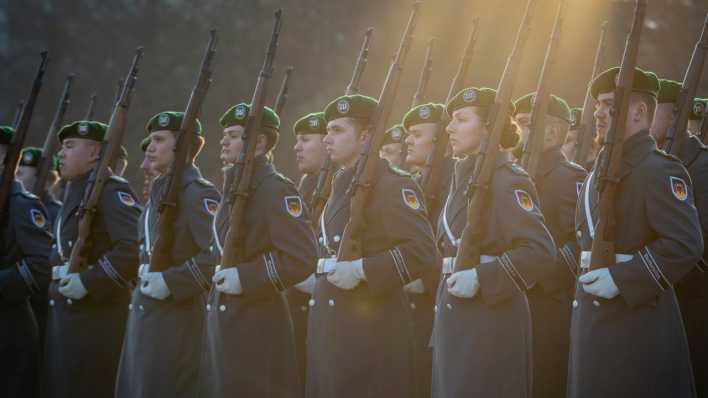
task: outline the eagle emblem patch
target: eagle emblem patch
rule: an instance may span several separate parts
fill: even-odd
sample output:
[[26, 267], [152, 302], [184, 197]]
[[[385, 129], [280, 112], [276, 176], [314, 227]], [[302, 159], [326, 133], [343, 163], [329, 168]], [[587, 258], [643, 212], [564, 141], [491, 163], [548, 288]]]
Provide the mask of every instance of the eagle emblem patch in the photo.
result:
[[207, 198], [203, 199], [204, 206], [208, 213], [214, 216], [216, 215], [218, 207], [218, 202], [215, 200]]
[[420, 210], [422, 206], [419, 200], [415, 191], [412, 189], [403, 188], [401, 191], [404, 204], [408, 207], [413, 210]]
[[515, 190], [514, 192], [517, 203], [522, 209], [529, 212], [533, 210], [534, 204], [530, 195], [526, 191], [522, 190]]
[[121, 203], [125, 204], [124, 205], [132, 207], [136, 204], [136, 202], [132, 195], [126, 192], [121, 191], [117, 191], [117, 195]]
[[302, 216], [304, 207], [303, 206], [302, 200], [300, 196], [286, 196], [284, 199], [287, 212], [294, 218], [298, 218]]
[[688, 188], [686, 182], [682, 179], [678, 177], [670, 176], [670, 182], [671, 190], [673, 194], [677, 199], [681, 201], [685, 201], [688, 197]]
[[46, 218], [42, 212], [41, 210], [32, 208], [30, 212], [31, 219], [34, 225], [39, 228], [44, 228], [46, 224]]

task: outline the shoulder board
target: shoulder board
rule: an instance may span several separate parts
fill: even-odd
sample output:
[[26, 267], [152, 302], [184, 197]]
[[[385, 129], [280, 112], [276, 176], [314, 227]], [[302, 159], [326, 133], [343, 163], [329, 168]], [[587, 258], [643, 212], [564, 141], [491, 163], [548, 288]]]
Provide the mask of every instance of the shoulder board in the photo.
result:
[[50, 199], [50, 203], [51, 203], [60, 207], [64, 204], [60, 201], [56, 199], [52, 198]]
[[275, 172], [274, 175], [281, 180], [294, 186], [295, 185], [294, 183], [291, 179], [284, 175], [279, 172]]
[[518, 175], [524, 176], [528, 176], [528, 173], [520, 166], [515, 162], [508, 162], [504, 164], [514, 173]]
[[411, 174], [404, 170], [393, 166], [389, 165], [388, 169], [394, 174], [400, 176], [407, 177], [411, 177]]
[[120, 176], [116, 175], [112, 175], [108, 178], [117, 182], [128, 184], [128, 180]]
[[667, 153], [661, 149], [657, 148], [653, 150], [655, 151], [654, 152], [660, 155], [664, 158], [681, 163], [682, 163], [682, 161], [674, 155]]
[[39, 198], [35, 195], [32, 193], [28, 191], [23, 191], [20, 191], [21, 196], [23, 196], [29, 199], [35, 200], [39, 200]]
[[214, 184], [207, 180], [203, 178], [198, 178], [196, 181], [200, 184], [206, 187], [214, 187]]
[[569, 160], [561, 163], [565, 165], [565, 166], [571, 169], [582, 172], [586, 172], [586, 170], [580, 165]]

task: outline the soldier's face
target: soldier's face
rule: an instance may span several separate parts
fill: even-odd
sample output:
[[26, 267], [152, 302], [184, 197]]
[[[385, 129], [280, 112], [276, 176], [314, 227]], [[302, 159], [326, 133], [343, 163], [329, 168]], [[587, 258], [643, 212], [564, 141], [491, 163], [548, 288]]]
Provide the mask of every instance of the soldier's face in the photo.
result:
[[324, 136], [320, 134], [296, 134], [296, 142], [293, 148], [295, 152], [298, 169], [301, 173], [306, 173], [311, 174], [317, 172], [326, 158], [327, 154], [323, 140]]
[[693, 134], [696, 135], [700, 133], [700, 130], [701, 120], [688, 120], [687, 130]]
[[473, 107], [464, 107], [453, 112], [452, 118], [446, 129], [449, 136], [449, 141], [454, 155], [459, 157], [476, 154], [479, 150], [482, 137], [486, 130], [484, 124], [485, 120], [479, 116]]
[[62, 143], [62, 147], [58, 154], [59, 160], [59, 168], [62, 177], [69, 179], [81, 176], [89, 172], [94, 166], [100, 153], [100, 144], [96, 141], [80, 138], [67, 138]]
[[614, 92], [607, 93], [600, 93], [595, 103], [595, 110], [594, 115], [596, 122], [596, 136], [601, 139], [605, 139], [604, 138], [611, 125], [612, 120], [611, 113], [614, 103]]
[[176, 144], [176, 137], [170, 130], [161, 130], [151, 132], [150, 137], [150, 143], [146, 150], [146, 156], [151, 165], [152, 169], [158, 174], [164, 174], [170, 166], [174, 159]]
[[363, 144], [366, 140], [367, 136], [364, 132], [360, 133], [355, 123], [348, 118], [339, 118], [328, 122], [327, 129], [327, 134], [323, 140], [327, 152], [330, 156], [332, 161], [338, 165], [344, 167], [353, 167], [357, 160]]
[[149, 160], [146, 154], [141, 164], [140, 168], [144, 173], [145, 175], [152, 176], [154, 172], [152, 168], [151, 162]]
[[413, 125], [408, 128], [408, 134], [405, 140], [407, 147], [406, 163], [413, 166], [424, 166], [428, 157], [432, 155], [435, 145], [435, 137], [438, 130], [438, 123], [422, 123], [420, 124]]
[[663, 103], [657, 105], [656, 109], [650, 130], [651, 135], [656, 139], [659, 144], [663, 143], [672, 120], [673, 107], [673, 103]]
[[243, 146], [243, 140], [244, 126], [232, 126], [223, 130], [223, 135], [221, 141], [221, 150], [220, 157], [222, 164], [226, 165], [235, 163], [238, 155], [241, 151]]
[[390, 143], [382, 145], [379, 152], [379, 157], [383, 159], [388, 161], [392, 166], [396, 167], [400, 167], [403, 161], [402, 154], [402, 143]]
[[517, 113], [514, 117], [515, 122], [519, 127], [519, 132], [521, 137], [520, 141], [522, 144], [526, 142], [530, 134], [531, 114], [529, 113]]
[[562, 146], [561, 150], [566, 157], [570, 159], [574, 158], [576, 146], [577, 146], [578, 130], [570, 130], [566, 136], [566, 140]]
[[36, 181], [36, 177], [37, 169], [36, 167], [28, 166], [22, 166], [22, 165], [17, 168], [15, 175], [17, 180], [21, 182], [26, 190], [32, 190], [34, 186]]

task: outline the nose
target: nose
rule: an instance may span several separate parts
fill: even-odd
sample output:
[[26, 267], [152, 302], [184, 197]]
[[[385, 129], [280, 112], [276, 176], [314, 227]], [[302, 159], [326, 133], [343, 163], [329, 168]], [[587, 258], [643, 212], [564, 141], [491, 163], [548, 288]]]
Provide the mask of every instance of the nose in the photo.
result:
[[414, 144], [413, 140], [412, 135], [407, 135], [404, 141], [406, 145], [411, 146]]

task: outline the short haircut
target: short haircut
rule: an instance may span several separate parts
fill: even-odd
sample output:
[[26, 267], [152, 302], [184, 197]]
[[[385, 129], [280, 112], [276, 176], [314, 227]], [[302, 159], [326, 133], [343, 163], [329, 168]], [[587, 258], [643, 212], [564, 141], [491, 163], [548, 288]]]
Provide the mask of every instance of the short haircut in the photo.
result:
[[633, 91], [630, 96], [630, 104], [635, 104], [641, 102], [645, 103], [647, 107], [648, 119], [650, 123], [653, 119], [654, 114], [657, 106], [657, 101], [656, 97], [648, 93], [642, 92]]

